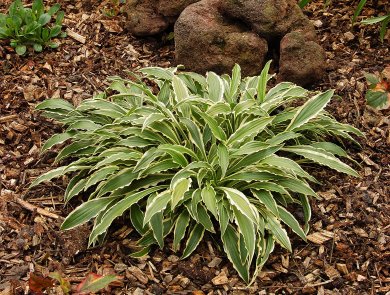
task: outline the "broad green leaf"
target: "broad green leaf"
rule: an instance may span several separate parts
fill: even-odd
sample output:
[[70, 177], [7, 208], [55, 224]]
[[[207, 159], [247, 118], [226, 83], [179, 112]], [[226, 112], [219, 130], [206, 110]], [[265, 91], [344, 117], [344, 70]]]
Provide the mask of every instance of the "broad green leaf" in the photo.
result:
[[147, 67], [149, 68], [140, 69], [140, 72], [148, 76], [154, 77], [159, 79], [171, 81], [173, 79], [175, 70], [169, 69], [165, 69], [157, 67]]
[[253, 206], [249, 201], [247, 196], [245, 196], [242, 192], [238, 190], [233, 188], [223, 187], [219, 187], [219, 189], [223, 191], [226, 195], [231, 205], [235, 207], [243, 214], [253, 222], [257, 224], [258, 217], [256, 209]]
[[329, 90], [317, 95], [308, 100], [304, 105], [300, 107], [298, 111], [295, 115], [286, 129], [286, 131], [292, 131], [300, 127], [308, 122], [315, 117], [322, 111], [332, 98], [334, 94], [334, 90]]
[[281, 220], [288, 226], [300, 237], [304, 240], [306, 241], [306, 235], [305, 233], [300, 226], [298, 222], [293, 215], [284, 208], [282, 206], [278, 206], [278, 214]]
[[277, 204], [272, 194], [268, 191], [261, 190], [257, 191], [258, 190], [252, 190], [252, 194], [263, 204], [264, 204], [269, 211], [276, 216], [279, 217], [279, 213]]
[[[109, 209], [104, 215], [100, 223], [95, 226], [92, 231], [89, 240], [89, 244], [92, 244], [98, 236], [106, 231], [111, 224], [116, 218], [120, 216], [133, 205], [137, 203], [142, 199], [151, 194], [156, 192], [162, 188], [158, 186], [156, 187], [150, 188], [140, 192], [133, 192], [129, 193], [121, 200], [111, 207]], [[96, 199], [99, 200], [101, 199]]]
[[16, 46], [15, 50], [18, 55], [24, 55], [26, 53], [27, 49], [28, 48], [24, 45], [19, 45], [17, 46]]
[[285, 248], [289, 251], [291, 252], [292, 250], [291, 243], [285, 230], [281, 225], [277, 218], [273, 215], [267, 212], [266, 217], [266, 226], [271, 232], [274, 236], [276, 240], [280, 243], [281, 246]]
[[68, 216], [61, 225], [61, 229], [68, 230], [80, 225], [90, 220], [99, 214], [103, 210], [112, 202], [117, 198], [108, 197], [107, 198], [103, 198], [91, 200], [86, 202], [82, 204], [73, 211]]
[[217, 152], [218, 156], [218, 163], [221, 168], [221, 172], [222, 172], [221, 178], [225, 177], [229, 164], [229, 153], [225, 145], [219, 143]]
[[67, 167], [68, 166], [62, 166], [49, 171], [41, 175], [34, 180], [30, 186], [30, 188], [31, 188], [38, 185], [39, 184], [46, 181], [50, 181], [51, 179], [59, 177], [65, 174], [64, 173], [64, 172]]
[[171, 209], [174, 210], [174, 209], [178, 204], [180, 201], [184, 199], [184, 196], [186, 192], [190, 189], [192, 181], [191, 178], [185, 178], [187, 179], [182, 179], [174, 184], [172, 188], [171, 203]]
[[198, 220], [197, 221], [202, 224], [205, 229], [206, 230], [212, 233], [215, 233], [215, 230], [211, 219], [207, 211], [202, 204], [198, 204], [196, 208]]
[[341, 172], [357, 177], [360, 175], [352, 168], [346, 164], [342, 162], [332, 154], [322, 149], [316, 148], [311, 146], [303, 145], [301, 146], [294, 146], [283, 148], [284, 151], [291, 152], [297, 154], [306, 158], [310, 160], [331, 168], [337, 171]]
[[267, 164], [271, 166], [277, 167], [283, 170], [288, 170], [301, 177], [309, 179], [311, 181], [316, 182], [316, 179], [312, 176], [302, 169], [300, 165], [294, 161], [288, 158], [282, 157], [280, 157], [276, 155], [272, 155], [268, 157], [261, 161], [261, 163]]
[[237, 222], [239, 231], [242, 235], [244, 239], [245, 245], [245, 247], [247, 251], [248, 256], [244, 259], [244, 261], [248, 261], [249, 266], [250, 265], [254, 256], [256, 244], [256, 228], [254, 223], [237, 209], [233, 209], [236, 222]]
[[286, 179], [276, 180], [276, 183], [284, 187], [293, 192], [302, 193], [300, 194], [311, 196], [317, 196], [316, 194], [305, 181], [300, 180], [291, 178], [284, 178]]
[[176, 99], [177, 99], [177, 102], [183, 101], [189, 97], [189, 95], [187, 87], [183, 81], [178, 76], [174, 76], [172, 79], [172, 84]]
[[190, 216], [187, 210], [183, 210], [183, 211], [179, 216], [176, 221], [174, 232], [174, 236], [173, 247], [174, 251], [178, 250], [180, 246], [180, 242], [181, 242], [185, 235], [185, 233], [190, 221]]
[[204, 187], [201, 192], [202, 199], [207, 209], [216, 217], [218, 216], [217, 209], [217, 204], [216, 193], [212, 186], [206, 186], [208, 187]]
[[163, 214], [162, 212], [158, 212], [151, 217], [150, 221], [150, 225], [153, 232], [153, 236], [154, 236], [161, 250], [163, 248], [164, 244], [164, 237], [163, 218]]
[[191, 255], [194, 250], [196, 249], [203, 237], [205, 231], [202, 225], [198, 224], [196, 224], [193, 228], [189, 236], [184, 250], [182, 255], [181, 259], [184, 259]]
[[40, 26], [43, 26], [50, 22], [51, 17], [50, 14], [45, 13], [45, 14], [40, 15], [39, 20], [38, 18], [38, 23], [42, 25]]
[[220, 76], [219, 76], [213, 72], [208, 72], [207, 75], [207, 86], [209, 98], [213, 101], [216, 102], [222, 101], [225, 89], [224, 84]]
[[230, 174], [247, 167], [254, 164], [258, 164], [261, 161], [265, 159], [269, 156], [272, 155], [282, 148], [282, 146], [272, 146], [267, 148], [246, 156], [243, 158], [238, 162], [229, 168], [228, 169], [228, 173], [226, 174]]
[[90, 176], [86, 180], [84, 190], [86, 190], [91, 187], [104, 180], [109, 176], [119, 169], [118, 166], [107, 166], [100, 169], [95, 172]]
[[342, 148], [336, 144], [329, 142], [315, 142], [310, 145], [316, 148], [319, 148], [338, 156], [342, 157], [349, 158], [349, 157], [346, 151]]
[[231, 225], [229, 225], [226, 229], [226, 230], [222, 236], [223, 246], [228, 257], [231, 262], [232, 262], [233, 266], [239, 274], [242, 279], [247, 283], [249, 282], [249, 268], [248, 264], [246, 264], [242, 263], [238, 249], [238, 237], [237, 233]]
[[264, 100], [266, 96], [266, 90], [268, 79], [268, 74], [270, 67], [272, 61], [271, 60], [267, 62], [260, 75], [257, 87], [257, 98], [260, 103], [262, 103]]
[[144, 214], [141, 210], [139, 205], [137, 204], [135, 204], [131, 206], [130, 211], [130, 219], [133, 226], [137, 231], [139, 234], [144, 235], [147, 231], [147, 227], [145, 227], [143, 226]]
[[235, 101], [236, 101], [237, 96], [240, 84], [241, 84], [241, 69], [239, 65], [237, 64], [234, 65], [232, 72], [232, 76], [231, 81], [229, 86], [228, 95], [228, 101], [231, 103]]
[[271, 118], [257, 118], [244, 124], [237, 129], [229, 138], [226, 143], [228, 146], [236, 144], [240, 142], [248, 137], [254, 136], [263, 131], [266, 127], [266, 126], [272, 122], [273, 118], [269, 117]]
[[55, 163], [56, 161], [57, 163], [62, 160], [73, 154], [80, 152], [82, 150], [89, 148], [94, 148], [92, 144], [93, 144], [93, 142], [88, 140], [82, 141], [84, 140], [80, 141], [77, 141], [70, 144], [62, 149], [58, 154], [55, 159]]
[[70, 185], [68, 186], [64, 196], [64, 200], [67, 202], [75, 196], [85, 190], [87, 179], [84, 178], [80, 180], [73, 186]]
[[204, 119], [215, 137], [216, 138], [221, 141], [225, 141], [227, 138], [227, 137], [224, 131], [219, 125], [217, 121], [206, 113], [203, 112], [198, 109], [198, 115], [199, 115]]
[[131, 168], [127, 168], [111, 176], [104, 184], [99, 191], [97, 197], [100, 197], [108, 193], [112, 193], [121, 188], [128, 186], [137, 178], [138, 174], [133, 172]]
[[203, 156], [205, 159], [207, 158], [202, 134], [199, 128], [191, 121], [187, 119], [183, 118], [181, 120], [187, 128], [190, 134], [190, 139], [201, 152]]
[[225, 235], [224, 234], [229, 223], [230, 216], [229, 215], [228, 208], [230, 208], [230, 205], [226, 206], [224, 204], [222, 201], [217, 204], [218, 208], [218, 212], [220, 229], [221, 235]]
[[150, 220], [156, 213], [161, 212], [166, 208], [168, 204], [171, 199], [171, 194], [173, 194], [169, 191], [164, 191], [156, 196], [147, 206], [146, 208], [144, 220], [143, 224], [146, 225]]
[[160, 156], [160, 152], [156, 149], [154, 148], [150, 148], [152, 149], [147, 150], [143, 155], [134, 168], [134, 172], [137, 172], [142, 170], [148, 168], [151, 163], [159, 156]]

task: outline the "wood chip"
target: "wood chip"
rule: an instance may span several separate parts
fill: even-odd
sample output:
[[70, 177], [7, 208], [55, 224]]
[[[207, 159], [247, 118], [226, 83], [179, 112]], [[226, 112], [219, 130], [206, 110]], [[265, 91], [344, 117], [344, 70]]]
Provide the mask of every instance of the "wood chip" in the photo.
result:
[[340, 277], [340, 275], [339, 271], [332, 266], [328, 265], [325, 268], [325, 272], [329, 279], [333, 279], [332, 280], [336, 278]]
[[143, 284], [147, 284], [149, 280], [149, 279], [139, 268], [135, 266], [132, 266], [128, 268], [128, 270], [131, 274], [132, 275], [137, 278], [137, 280], [141, 282]]
[[343, 274], [345, 275], [349, 273], [348, 269], [346, 265], [347, 264], [337, 263], [336, 266], [338, 270], [339, 271]]
[[229, 280], [225, 273], [223, 272], [221, 272], [221, 273], [212, 279], [212, 283], [215, 285], [223, 285], [228, 283], [229, 281]]
[[214, 257], [212, 261], [208, 264], [208, 267], [213, 268], [219, 266], [222, 261], [222, 259], [218, 257]]
[[66, 28], [66, 32], [68, 36], [77, 41], [83, 44], [87, 43], [86, 42], [86, 38], [83, 36], [73, 31], [68, 28], [67, 30]]
[[325, 230], [320, 232], [316, 232], [307, 236], [307, 239], [312, 242], [320, 245], [324, 243], [329, 240], [334, 238], [334, 234], [333, 232], [325, 231]]

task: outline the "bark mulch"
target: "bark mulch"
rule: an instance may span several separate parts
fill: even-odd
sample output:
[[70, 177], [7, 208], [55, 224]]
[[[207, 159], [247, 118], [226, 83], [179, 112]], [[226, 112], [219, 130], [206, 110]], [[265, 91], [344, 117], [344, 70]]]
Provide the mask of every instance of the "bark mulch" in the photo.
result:
[[[62, 40], [58, 50], [18, 57], [5, 41], [0, 41], [0, 294], [25, 294], [28, 290], [28, 279], [30, 271], [46, 275], [52, 271], [59, 271], [73, 284], [79, 283], [89, 273], [107, 274], [114, 273], [124, 277], [119, 285], [106, 290], [106, 294], [374, 294], [390, 294], [390, 205], [390, 110], [377, 111], [366, 106], [364, 95], [367, 87], [363, 73], [380, 71], [390, 64], [390, 35], [381, 44], [377, 26], [351, 26], [351, 17], [357, 1], [334, 1], [326, 8], [320, 0], [307, 7], [306, 11], [318, 30], [319, 39], [327, 52], [329, 69], [326, 78], [312, 90], [335, 88], [339, 97], [327, 109], [340, 121], [352, 124], [365, 132], [366, 138], [361, 140], [362, 148], [347, 147], [353, 158], [361, 164], [359, 180], [317, 167], [312, 173], [323, 183], [315, 187], [322, 199], [312, 201], [313, 213], [312, 227], [307, 244], [291, 234], [294, 252], [288, 253], [278, 247], [254, 284], [247, 289], [221, 251], [207, 238], [191, 258], [181, 261], [167, 246], [163, 251], [155, 249], [147, 259], [137, 260], [129, 257], [134, 245], [135, 237], [125, 218], [116, 222], [105, 245], [87, 250], [86, 243], [90, 227], [87, 225], [65, 233], [59, 230], [62, 219], [80, 202], [76, 201], [64, 206], [62, 198], [68, 179], [63, 179], [28, 190], [28, 186], [35, 177], [52, 168], [55, 151], [39, 154], [42, 143], [61, 128], [52, 121], [42, 117], [33, 109], [37, 103], [52, 97], [64, 98], [76, 104], [107, 87], [106, 77], [117, 75], [128, 77], [126, 70], [132, 71], [145, 66], [174, 66], [174, 45], [164, 36], [147, 39], [136, 39], [126, 32], [122, 15], [107, 16], [111, 1], [97, 1], [65, 0], [60, 3], [66, 12], [65, 26], [69, 36]], [[379, 9], [368, 6], [363, 11], [364, 16], [376, 15], [380, 11], [390, 11], [387, 1], [379, 1]], [[6, 0], [0, 4], [0, 12], [4, 12], [10, 1]], [[53, 294], [61, 294], [57, 288]]]

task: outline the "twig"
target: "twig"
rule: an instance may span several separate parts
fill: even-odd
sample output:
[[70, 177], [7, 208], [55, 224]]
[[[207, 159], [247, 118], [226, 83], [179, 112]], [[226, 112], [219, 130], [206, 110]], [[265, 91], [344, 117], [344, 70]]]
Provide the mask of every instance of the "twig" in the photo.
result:
[[[54, 213], [48, 211], [44, 209], [31, 204], [26, 201], [25, 201], [18, 197], [13, 192], [9, 191], [4, 191], [4, 189], [1, 193], [1, 195], [5, 197], [5, 199], [9, 201], [13, 201], [17, 203], [26, 209], [33, 212], [35, 211], [39, 214], [50, 218], [57, 219], [62, 219], [62, 217]], [[10, 196], [10, 199], [6, 198], [6, 194]]]
[[57, 219], [61, 218], [60, 216], [54, 213], [52, 213], [44, 209], [31, 204], [15, 196], [14, 200], [19, 204], [26, 209], [30, 211], [35, 211], [39, 214], [50, 218]]

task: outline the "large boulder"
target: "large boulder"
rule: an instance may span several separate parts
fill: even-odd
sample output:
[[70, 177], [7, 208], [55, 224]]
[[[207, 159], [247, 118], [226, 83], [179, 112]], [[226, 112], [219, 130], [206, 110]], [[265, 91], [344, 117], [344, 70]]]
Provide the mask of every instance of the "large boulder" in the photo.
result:
[[208, 71], [214, 71], [221, 74], [230, 72], [236, 62], [240, 65], [244, 75], [254, 75], [260, 72], [266, 55], [268, 50], [267, 42], [255, 33], [250, 31], [246, 26], [228, 20], [219, 12], [221, 0], [203, 0], [187, 7], [181, 14], [175, 24], [175, 35], [176, 59], [178, 64], [183, 64], [187, 69], [201, 73]]
[[279, 81], [290, 81], [302, 86], [307, 86], [317, 81], [323, 77], [325, 71], [326, 59], [326, 54], [324, 50], [320, 45], [313, 41], [308, 40], [304, 33], [301, 31], [293, 31], [293, 32], [286, 34], [283, 38], [280, 45], [280, 50], [279, 73], [278, 77]]
[[310, 38], [315, 38], [315, 31], [314, 27], [306, 16], [305, 16], [295, 0], [223, 0], [221, 4], [222, 11], [228, 16], [244, 22], [249, 26], [257, 33], [261, 36], [270, 39], [280, 38], [289, 32], [296, 30], [304, 30]]
[[288, 5], [286, 0], [225, 0], [221, 2], [221, 9], [228, 16], [238, 20], [242, 21], [252, 28], [255, 32], [264, 37], [269, 38], [276, 37], [279, 33], [275, 31], [275, 26], [286, 17]]
[[314, 26], [307, 16], [303, 13], [302, 9], [298, 6], [295, 0], [288, 0], [288, 4], [286, 17], [285, 17], [276, 24], [274, 29], [277, 34], [282, 37], [288, 33], [299, 30], [303, 32], [307, 40], [315, 41], [317, 40], [315, 28]]
[[169, 0], [171, 1], [163, 0], [158, 1], [156, 0], [128, 0], [125, 5], [123, 10], [128, 19], [127, 26], [129, 32], [136, 36], [152, 36], [164, 32], [168, 27], [174, 23], [182, 11], [189, 5], [200, 0]]
[[188, 6], [193, 3], [200, 1], [198, 0], [168, 0], [170, 1], [164, 0], [160, 0], [158, 4], [158, 12], [163, 15], [169, 17], [175, 17], [179, 16], [182, 11]]
[[154, 0], [128, 0], [125, 5], [123, 10], [128, 19], [127, 26], [128, 30], [135, 36], [150, 36], [155, 35], [164, 31], [168, 28], [170, 24], [169, 20], [158, 12], [158, 3]]

